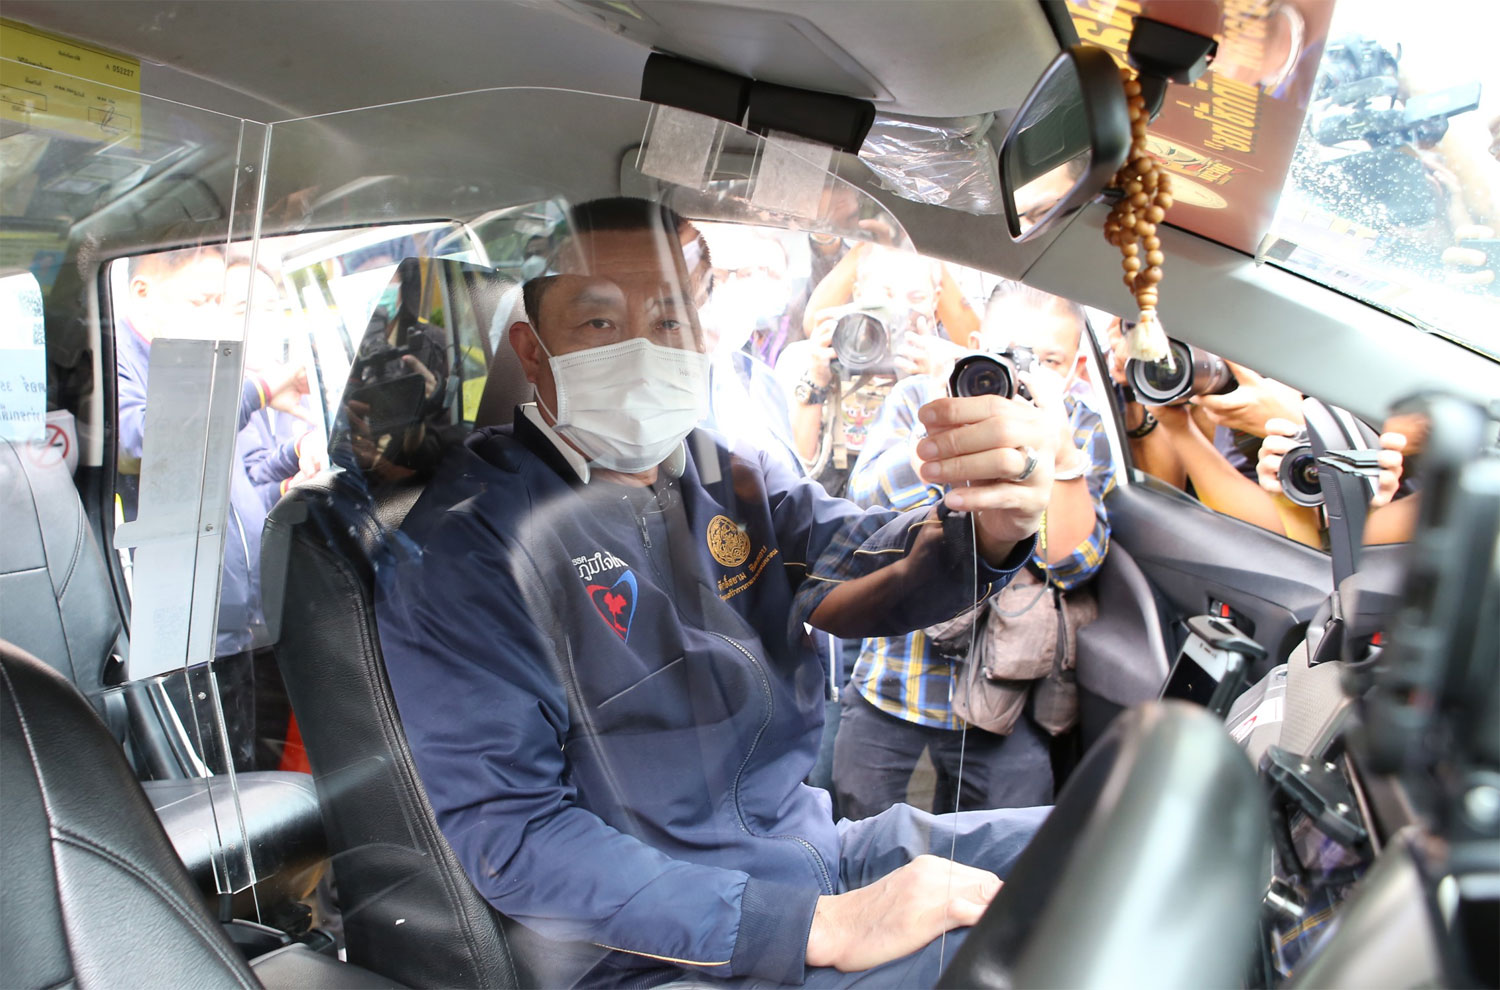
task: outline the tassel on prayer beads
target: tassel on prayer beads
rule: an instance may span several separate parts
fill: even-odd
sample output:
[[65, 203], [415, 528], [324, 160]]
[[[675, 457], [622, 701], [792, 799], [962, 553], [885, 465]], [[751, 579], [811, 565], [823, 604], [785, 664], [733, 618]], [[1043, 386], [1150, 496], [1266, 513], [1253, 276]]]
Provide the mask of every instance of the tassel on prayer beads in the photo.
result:
[[1149, 118], [1141, 86], [1132, 69], [1121, 69], [1131, 124], [1132, 142], [1127, 160], [1112, 181], [1124, 194], [1113, 207], [1105, 225], [1106, 240], [1121, 250], [1125, 285], [1135, 297], [1139, 311], [1138, 319], [1128, 338], [1129, 356], [1146, 361], [1157, 361], [1169, 356], [1169, 345], [1156, 313], [1159, 285], [1162, 280], [1164, 257], [1156, 230], [1173, 204], [1172, 180], [1146, 148], [1146, 131]]

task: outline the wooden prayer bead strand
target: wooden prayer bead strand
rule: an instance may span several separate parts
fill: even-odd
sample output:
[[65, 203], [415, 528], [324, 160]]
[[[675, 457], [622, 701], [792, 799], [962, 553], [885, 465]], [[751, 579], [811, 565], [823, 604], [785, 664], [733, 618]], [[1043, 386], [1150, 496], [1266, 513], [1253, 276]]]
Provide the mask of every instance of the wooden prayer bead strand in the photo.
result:
[[1149, 117], [1141, 85], [1132, 69], [1122, 68], [1121, 76], [1129, 113], [1132, 139], [1127, 159], [1112, 182], [1124, 193], [1113, 206], [1105, 226], [1106, 240], [1121, 251], [1124, 283], [1135, 297], [1140, 311], [1139, 324], [1154, 323], [1159, 285], [1162, 280], [1164, 258], [1157, 230], [1173, 203], [1171, 178], [1148, 151], [1146, 139]]

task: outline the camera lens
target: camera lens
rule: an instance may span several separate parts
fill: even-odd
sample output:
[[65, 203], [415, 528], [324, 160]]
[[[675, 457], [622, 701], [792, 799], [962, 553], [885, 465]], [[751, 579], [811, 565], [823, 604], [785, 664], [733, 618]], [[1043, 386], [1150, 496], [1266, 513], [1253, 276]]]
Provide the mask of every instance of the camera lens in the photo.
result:
[[1015, 368], [1009, 361], [988, 355], [972, 354], [958, 360], [950, 377], [950, 394], [956, 397], [969, 397], [992, 394], [1007, 398], [1014, 397], [1016, 389]]
[[1144, 362], [1133, 359], [1126, 363], [1128, 381], [1146, 405], [1180, 405], [1193, 396], [1226, 393], [1238, 385], [1228, 366], [1220, 357], [1210, 352], [1192, 347], [1180, 341], [1170, 340], [1171, 358], [1156, 362]]
[[1224, 360], [1217, 355], [1200, 349], [1189, 348], [1193, 363], [1193, 379], [1191, 387], [1191, 395], [1210, 395], [1227, 393], [1237, 387], [1238, 383]]
[[1173, 339], [1170, 343], [1171, 354], [1169, 358], [1149, 363], [1132, 358], [1127, 364], [1127, 376], [1131, 385], [1146, 404], [1161, 405], [1175, 404], [1186, 400], [1191, 393], [1193, 366], [1192, 350], [1185, 344]]
[[1284, 456], [1278, 474], [1282, 489], [1287, 498], [1296, 504], [1310, 507], [1322, 504], [1323, 494], [1319, 478], [1319, 467], [1310, 445], [1305, 444], [1295, 447]]
[[842, 316], [836, 324], [832, 339], [832, 345], [841, 364], [849, 371], [857, 373], [890, 363], [890, 335], [885, 323], [873, 314], [866, 312], [853, 312]]

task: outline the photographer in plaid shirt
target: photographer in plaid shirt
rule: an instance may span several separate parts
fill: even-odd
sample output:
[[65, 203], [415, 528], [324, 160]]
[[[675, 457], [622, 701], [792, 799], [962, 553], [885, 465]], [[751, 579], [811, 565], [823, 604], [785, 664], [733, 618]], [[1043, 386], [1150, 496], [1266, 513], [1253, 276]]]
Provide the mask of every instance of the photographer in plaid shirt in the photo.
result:
[[[951, 708], [952, 663], [930, 652], [923, 632], [864, 640], [849, 683], [841, 693], [842, 711], [834, 747], [833, 774], [839, 812], [852, 820], [872, 816], [906, 799], [909, 777], [926, 749], [937, 773], [933, 812], [1047, 804], [1053, 799], [1053, 778], [1048, 734], [1026, 712], [1010, 735], [1002, 736], [965, 726]], [[1010, 346], [1031, 346], [1037, 359], [1029, 381], [1041, 405], [1054, 411], [1060, 438], [1055, 483], [1046, 516], [1045, 562], [1040, 549], [1029, 564], [1040, 574], [1044, 563], [1053, 583], [1066, 592], [1093, 577], [1108, 547], [1109, 524], [1102, 500], [1115, 483], [1111, 455], [1101, 418], [1069, 393], [1084, 369], [1079, 346], [1086, 319], [1079, 305], [1019, 283], [1003, 283], [992, 293], [980, 331], [969, 341], [975, 349], [998, 351]], [[905, 379], [889, 395], [852, 474], [848, 496], [858, 504], [904, 509], [940, 502], [945, 488], [920, 478], [915, 448], [924, 438], [916, 410], [945, 393], [947, 373]]]

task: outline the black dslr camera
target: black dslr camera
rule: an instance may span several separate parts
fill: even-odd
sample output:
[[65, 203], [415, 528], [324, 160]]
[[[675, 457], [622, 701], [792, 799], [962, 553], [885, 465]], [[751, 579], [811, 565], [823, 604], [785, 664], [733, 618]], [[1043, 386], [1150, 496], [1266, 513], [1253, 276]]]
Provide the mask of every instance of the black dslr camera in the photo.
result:
[[1228, 393], [1238, 386], [1238, 382], [1221, 357], [1176, 340], [1170, 340], [1170, 356], [1154, 363], [1131, 359], [1126, 364], [1126, 377], [1142, 404], [1160, 406], [1184, 404], [1194, 396]]
[[949, 379], [949, 395], [955, 397], [968, 397], [993, 394], [1006, 398], [1020, 397], [1031, 401], [1032, 396], [1025, 383], [1020, 380], [1019, 373], [1028, 372], [1035, 366], [1034, 352], [1030, 347], [1015, 346], [998, 353], [978, 353], [967, 355], [956, 362]]
[[1315, 455], [1308, 435], [1305, 430], [1295, 436], [1296, 445], [1284, 455], [1277, 475], [1284, 495], [1295, 504], [1306, 507], [1316, 507], [1322, 505], [1325, 499], [1320, 478], [1320, 467], [1370, 479], [1371, 483], [1380, 476], [1381, 469], [1379, 461], [1381, 450], [1375, 449], [1329, 450], [1321, 458]]
[[913, 311], [881, 306], [853, 306], [846, 309], [836, 323], [831, 342], [840, 365], [849, 375], [872, 375], [893, 376], [897, 374], [895, 359], [907, 333], [913, 329], [914, 315]]
[[1319, 477], [1319, 468], [1306, 430], [1295, 436], [1296, 445], [1284, 455], [1278, 472], [1278, 476], [1284, 495], [1295, 504], [1308, 507], [1321, 505], [1324, 498]]

